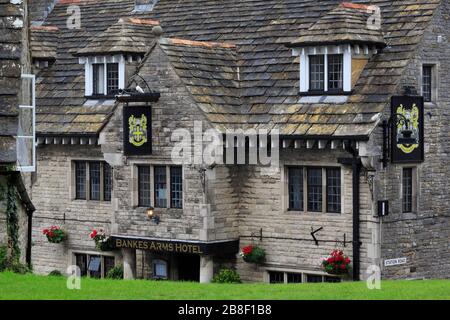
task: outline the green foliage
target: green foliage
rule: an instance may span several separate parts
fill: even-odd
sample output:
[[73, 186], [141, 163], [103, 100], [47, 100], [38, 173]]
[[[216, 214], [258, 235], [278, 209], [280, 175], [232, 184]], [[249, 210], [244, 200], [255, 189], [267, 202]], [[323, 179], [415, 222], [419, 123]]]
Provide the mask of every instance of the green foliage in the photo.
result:
[[240, 276], [235, 270], [224, 268], [219, 271], [219, 273], [215, 275], [212, 281], [214, 283], [241, 283]]
[[116, 266], [111, 269], [107, 272], [106, 278], [110, 279], [114, 279], [118, 280], [119, 279], [123, 279], [123, 267], [121, 264], [120, 266]]
[[7, 247], [5, 246], [1, 246], [0, 249], [0, 272], [3, 272], [7, 267]]
[[17, 265], [19, 264], [20, 254], [21, 253], [19, 245], [19, 220], [17, 212], [16, 195], [16, 191], [14, 185], [9, 179], [7, 183], [6, 198], [7, 203], [6, 210], [6, 220], [8, 240], [10, 245], [11, 250], [8, 264], [11, 266]]
[[245, 262], [259, 264], [264, 262], [265, 260], [266, 255], [265, 250], [257, 246], [253, 247], [252, 246], [252, 250], [250, 254], [246, 255], [243, 257]]
[[57, 277], [61, 277], [64, 275], [58, 270], [55, 270], [51, 271], [48, 275], [48, 276]]

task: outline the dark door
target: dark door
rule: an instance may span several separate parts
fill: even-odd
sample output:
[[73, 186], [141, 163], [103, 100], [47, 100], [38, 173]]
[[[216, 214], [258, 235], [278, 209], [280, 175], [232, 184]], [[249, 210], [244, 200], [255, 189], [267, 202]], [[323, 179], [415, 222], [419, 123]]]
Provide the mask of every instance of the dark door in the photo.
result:
[[200, 278], [200, 257], [197, 255], [178, 255], [178, 279], [181, 281], [194, 281], [199, 282]]

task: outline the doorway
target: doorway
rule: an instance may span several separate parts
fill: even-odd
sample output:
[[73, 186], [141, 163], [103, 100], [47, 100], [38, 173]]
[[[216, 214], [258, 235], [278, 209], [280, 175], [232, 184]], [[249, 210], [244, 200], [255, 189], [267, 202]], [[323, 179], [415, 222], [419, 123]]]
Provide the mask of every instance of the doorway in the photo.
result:
[[200, 282], [200, 255], [189, 255], [179, 254], [178, 257], [178, 280], [183, 281], [193, 281]]

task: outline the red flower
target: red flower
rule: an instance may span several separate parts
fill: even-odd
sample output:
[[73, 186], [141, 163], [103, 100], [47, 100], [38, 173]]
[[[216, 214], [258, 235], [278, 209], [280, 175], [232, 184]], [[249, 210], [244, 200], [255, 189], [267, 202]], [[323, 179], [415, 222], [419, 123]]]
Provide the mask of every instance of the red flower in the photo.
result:
[[345, 260], [346, 265], [347, 264], [350, 264], [351, 260], [347, 257]]
[[346, 265], [344, 264], [342, 264], [341, 267], [342, 270], [345, 270], [346, 269]]
[[248, 247], [244, 247], [242, 251], [244, 255], [252, 254], [250, 253], [253, 251], [253, 247], [251, 246], [246, 246]]
[[91, 239], [95, 238], [97, 235], [97, 231], [95, 230], [94, 229], [90, 235]]
[[54, 237], [54, 235], [53, 231], [50, 231], [48, 234], [48, 235], [50, 238]]
[[333, 263], [335, 259], [332, 257], [331, 257], [327, 259], [327, 261], [330, 265], [331, 264]]
[[44, 229], [43, 232], [44, 235], [46, 235], [50, 232], [49, 231], [48, 229]]

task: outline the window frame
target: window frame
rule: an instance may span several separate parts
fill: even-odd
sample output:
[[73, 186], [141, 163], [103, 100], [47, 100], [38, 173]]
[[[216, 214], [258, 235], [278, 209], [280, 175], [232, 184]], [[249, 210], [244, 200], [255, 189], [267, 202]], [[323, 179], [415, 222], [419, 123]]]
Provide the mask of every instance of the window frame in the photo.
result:
[[[343, 167], [334, 165], [325, 165], [307, 164], [297, 165], [285, 164], [284, 175], [283, 174], [284, 180], [284, 210], [288, 212], [308, 214], [336, 214], [340, 215], [344, 213], [345, 203], [344, 192], [345, 194], [344, 174]], [[310, 211], [308, 203], [308, 169], [322, 169], [322, 200], [321, 211]], [[299, 168], [303, 169], [303, 210], [293, 209], [290, 205], [290, 192], [289, 171], [293, 168]], [[340, 211], [338, 212], [328, 211], [328, 169], [334, 169], [339, 170], [340, 174], [339, 176], [340, 182]]]
[[[419, 190], [418, 181], [418, 175], [417, 177], [418, 172], [417, 167], [413, 166], [401, 166], [400, 189], [400, 208], [402, 213], [409, 214], [413, 214], [417, 213], [418, 195], [418, 188]], [[405, 170], [411, 170], [411, 210], [405, 210], [404, 206], [405, 202], [404, 195], [405, 197], [405, 191], [404, 178]]]
[[119, 260], [117, 256], [113, 254], [107, 254], [98, 252], [84, 251], [69, 251], [69, 255], [70, 259], [69, 261], [69, 265], [74, 265], [78, 266], [77, 261], [77, 256], [84, 256], [86, 263], [86, 274], [80, 276], [88, 278], [96, 278], [91, 275], [91, 271], [89, 271], [89, 264], [91, 257], [100, 257], [101, 261], [100, 262], [100, 278], [96, 279], [105, 279], [108, 271], [105, 268], [105, 258], [114, 258], [114, 267], [119, 265]]
[[[71, 172], [70, 187], [72, 188], [71, 195], [71, 201], [83, 201], [102, 202], [111, 203], [112, 199], [113, 185], [113, 167], [108, 164], [109, 169], [110, 167], [111, 183], [111, 187], [110, 189], [111, 195], [109, 199], [105, 198], [105, 172], [106, 168], [105, 164], [107, 164], [105, 161], [98, 159], [83, 160], [79, 159], [70, 159], [71, 167]], [[91, 191], [91, 163], [100, 163], [99, 187], [99, 191], [100, 195], [99, 199], [93, 199]], [[78, 193], [77, 178], [77, 165], [83, 163], [85, 167], [84, 190], [84, 197], [79, 197]]]
[[[377, 51], [366, 48], [362, 48], [358, 46], [354, 50], [352, 44], [347, 44], [343, 45], [332, 45], [315, 47], [293, 48], [293, 55], [299, 55], [300, 59], [300, 75], [299, 96], [311, 96], [334, 95], [347, 96], [352, 94], [352, 62], [354, 57], [365, 56], [370, 56]], [[324, 90], [319, 91], [311, 89], [310, 82], [310, 57], [317, 55], [324, 55], [325, 61], [325, 73]], [[342, 55], [342, 90], [329, 90], [328, 85], [328, 55]]]
[[[330, 282], [331, 279], [336, 280], [332, 282], [342, 282], [339, 276], [335, 276], [320, 272], [311, 271], [305, 270], [299, 270], [280, 268], [269, 268], [264, 270], [264, 282], [270, 284], [291, 284], [296, 283], [294, 284], [317, 283], [323, 283]], [[283, 282], [271, 282], [270, 274], [272, 273], [283, 274]], [[321, 277], [322, 282], [307, 282], [308, 276]], [[300, 277], [300, 282], [295, 282], [289, 281], [289, 275], [297, 277]]]
[[[79, 58], [79, 63], [85, 65], [85, 97], [89, 99], [103, 99], [114, 98], [115, 94], [114, 92], [108, 92], [108, 65], [113, 64], [118, 64], [117, 73], [118, 91], [125, 88], [125, 66], [126, 60], [132, 61], [133, 57], [132, 55], [125, 56], [127, 55], [119, 54], [121, 55], [103, 56], [97, 56], [83, 57]], [[102, 75], [103, 90], [95, 92], [95, 78], [94, 73], [95, 65], [103, 65], [103, 77]]]
[[[133, 206], [137, 208], [147, 208], [150, 206], [155, 208], [159, 210], [170, 209], [183, 210], [184, 206], [184, 192], [185, 188], [184, 179], [184, 167], [179, 165], [175, 165], [162, 163], [146, 163], [136, 162], [132, 163], [133, 169], [133, 180], [135, 181], [132, 192], [133, 194]], [[156, 206], [156, 195], [155, 188], [156, 184], [155, 177], [155, 167], [165, 167], [166, 189], [166, 204], [164, 207], [160, 207]], [[149, 194], [151, 201], [150, 205], [142, 204], [140, 197], [140, 180], [139, 167], [148, 167], [150, 171], [150, 176], [149, 180], [150, 186], [150, 194]], [[181, 200], [180, 198], [181, 206], [179, 207], [174, 207], [172, 199], [172, 168], [176, 167], [181, 169]]]
[[[439, 79], [438, 74], [439, 64], [434, 62], [424, 62], [421, 66], [420, 73], [421, 77], [420, 78], [420, 90], [421, 94], [424, 98], [424, 102], [430, 104], [435, 104], [438, 99], [438, 87]], [[426, 68], [430, 68], [431, 75], [430, 76], [430, 100], [426, 100], [424, 93], [424, 69]]]

